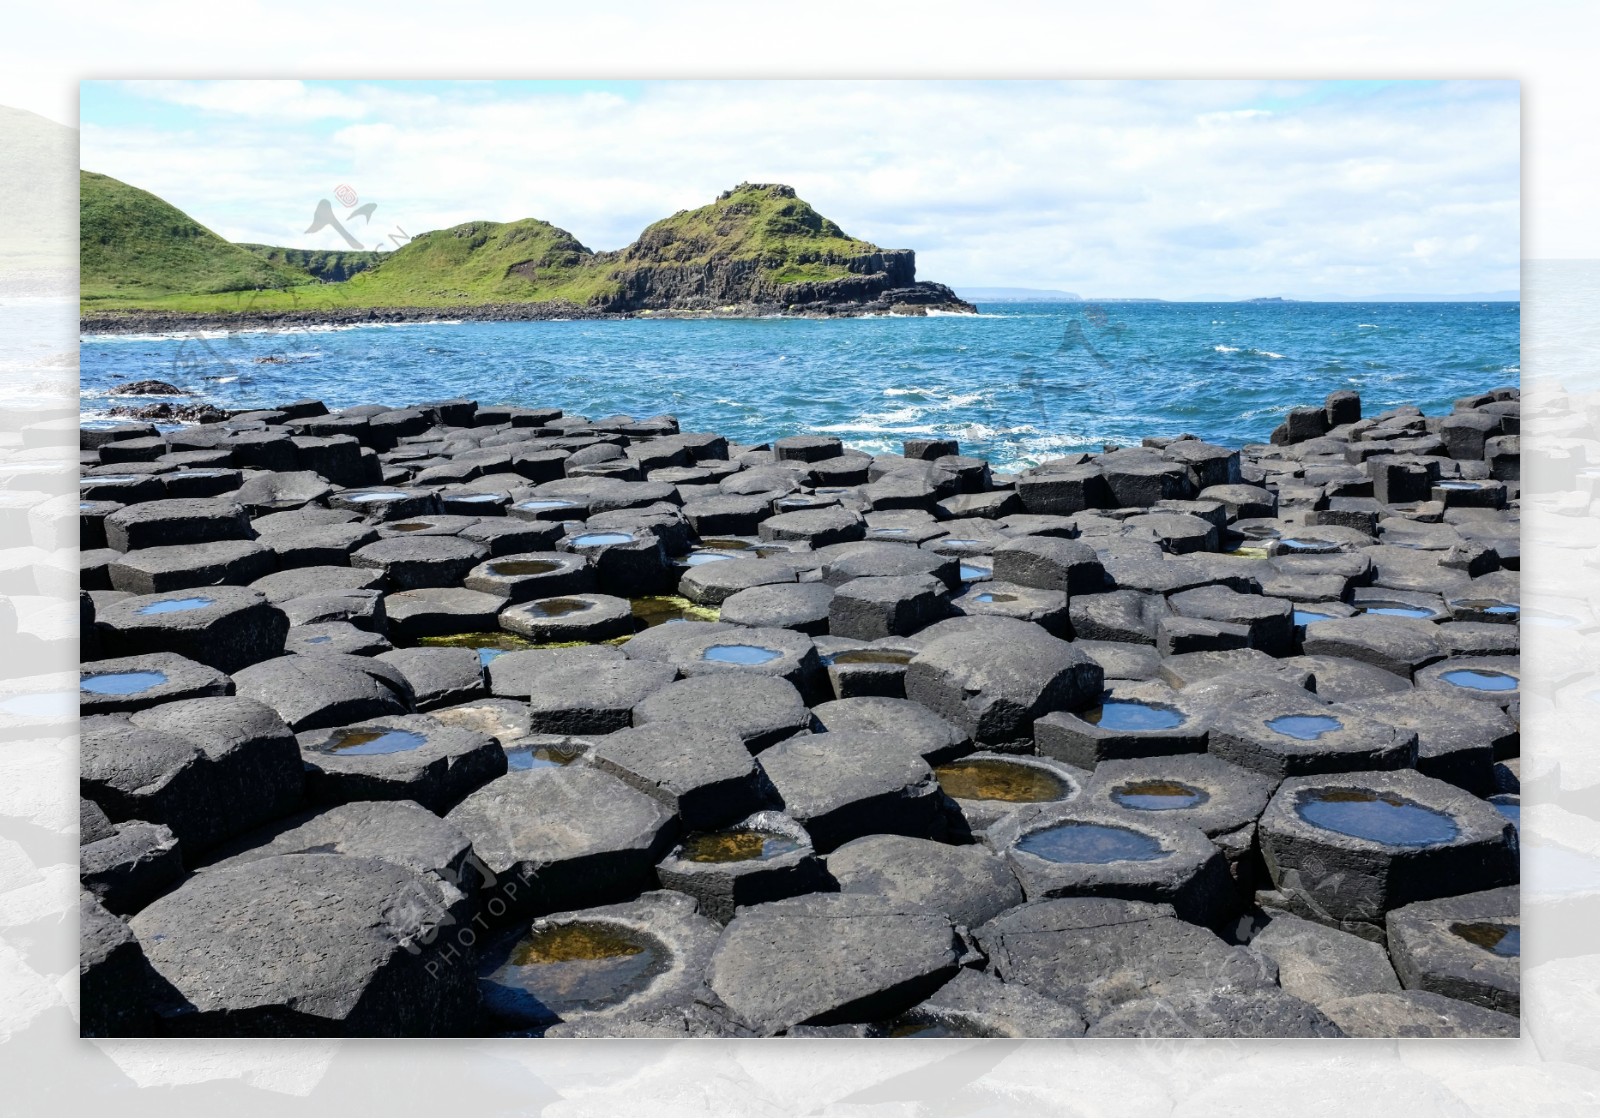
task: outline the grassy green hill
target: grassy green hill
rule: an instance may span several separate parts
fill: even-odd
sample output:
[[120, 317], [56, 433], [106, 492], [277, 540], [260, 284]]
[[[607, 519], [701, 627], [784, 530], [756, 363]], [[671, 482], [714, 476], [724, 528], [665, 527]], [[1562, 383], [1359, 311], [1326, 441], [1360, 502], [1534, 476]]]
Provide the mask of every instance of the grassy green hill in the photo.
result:
[[912, 283], [912, 254], [887, 252], [847, 234], [781, 184], [741, 184], [705, 207], [681, 212], [649, 226], [631, 246], [619, 251], [594, 253], [566, 231], [534, 218], [510, 222], [476, 221], [423, 234], [389, 253], [345, 253], [230, 244], [154, 196], [102, 175], [84, 172], [82, 191], [83, 312], [150, 310], [189, 313], [222, 313], [404, 308], [457, 308], [489, 304], [570, 304], [590, 310], [621, 311], [664, 307], [707, 308], [729, 303], [783, 303], [785, 290], [815, 298], [816, 285], [845, 279], [891, 287]]
[[285, 288], [312, 281], [305, 271], [274, 263], [222, 238], [154, 195], [99, 173], [80, 172], [80, 291], [82, 300], [147, 300], [175, 294], [210, 294]]

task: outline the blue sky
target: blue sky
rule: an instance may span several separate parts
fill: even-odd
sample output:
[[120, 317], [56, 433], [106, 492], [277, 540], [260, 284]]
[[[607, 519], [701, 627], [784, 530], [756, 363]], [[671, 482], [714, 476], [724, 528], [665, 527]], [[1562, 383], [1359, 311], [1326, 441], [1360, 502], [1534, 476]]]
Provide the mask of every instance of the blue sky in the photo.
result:
[[84, 82], [81, 88], [82, 165], [154, 191], [228, 238], [306, 247], [344, 247], [335, 229], [307, 233], [317, 202], [347, 184], [372, 212], [347, 227], [364, 244], [475, 219], [545, 218], [597, 249], [622, 248], [651, 220], [707, 202], [738, 181], [783, 181], [854, 236], [918, 252], [919, 276], [961, 286], [1052, 287], [1094, 296], [1192, 297], [1494, 291], [1517, 287], [1519, 250], [1519, 90], [1516, 82], [1300, 81], [1035, 82], [1031, 81], [627, 81]]

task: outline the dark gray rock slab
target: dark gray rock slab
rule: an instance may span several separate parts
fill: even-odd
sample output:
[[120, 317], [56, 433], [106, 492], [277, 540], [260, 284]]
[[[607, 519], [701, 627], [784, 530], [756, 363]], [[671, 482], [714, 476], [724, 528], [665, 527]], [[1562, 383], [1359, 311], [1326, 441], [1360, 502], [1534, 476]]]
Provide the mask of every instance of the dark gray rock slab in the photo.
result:
[[957, 972], [963, 947], [948, 917], [923, 909], [865, 895], [816, 893], [744, 908], [724, 930], [705, 975], [712, 991], [736, 1016], [763, 1034], [775, 1034], [803, 1024], [825, 1025], [878, 1021], [907, 1010], [943, 986]]
[[471, 1031], [477, 1000], [473, 969], [445, 957], [446, 938], [439, 935], [447, 913], [434, 885], [393, 863], [329, 854], [279, 855], [199, 875], [137, 914], [130, 923], [152, 966], [182, 999], [161, 1009], [165, 1030], [193, 1035], [316, 1036], [447, 1036]]

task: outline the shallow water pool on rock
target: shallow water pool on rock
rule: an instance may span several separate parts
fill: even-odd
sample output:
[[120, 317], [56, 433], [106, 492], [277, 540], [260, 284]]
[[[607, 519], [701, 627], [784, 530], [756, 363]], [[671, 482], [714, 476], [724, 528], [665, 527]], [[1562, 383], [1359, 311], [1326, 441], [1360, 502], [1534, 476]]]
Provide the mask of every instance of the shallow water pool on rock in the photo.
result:
[[592, 609], [594, 604], [586, 600], [571, 598], [553, 598], [528, 602], [523, 608], [528, 614], [545, 617], [562, 617]]
[[1279, 734], [1302, 741], [1313, 741], [1332, 731], [1341, 729], [1343, 724], [1337, 717], [1323, 715], [1283, 715], [1264, 721], [1267, 728]]
[[215, 604], [215, 599], [202, 596], [191, 596], [182, 598], [165, 600], [149, 604], [139, 608], [136, 612], [140, 615], [158, 615], [196, 610]]
[[584, 755], [584, 750], [578, 747], [567, 749], [552, 745], [540, 745], [524, 747], [514, 747], [505, 750], [509, 770], [523, 770], [562, 767], [571, 765]]
[[827, 655], [822, 658], [824, 664], [858, 665], [863, 664], [908, 665], [916, 654], [907, 650], [879, 649], [850, 649]]
[[1333, 615], [1315, 611], [1295, 609], [1293, 613], [1293, 624], [1301, 626], [1308, 626], [1333, 619]]
[[623, 544], [633, 542], [635, 538], [632, 534], [619, 532], [596, 532], [585, 533], [573, 538], [572, 545], [581, 547], [601, 546]]
[[935, 776], [946, 795], [957, 799], [979, 801], [998, 801], [1016, 803], [1039, 803], [1065, 799], [1071, 791], [1067, 783], [1044, 767], [995, 759], [974, 759], [950, 762], [935, 768]]
[[1134, 829], [1119, 826], [1068, 821], [1027, 834], [1016, 844], [1016, 848], [1051, 862], [1064, 863], [1099, 864], [1120, 861], [1150, 861], [1158, 859], [1167, 853], [1156, 838]]
[[417, 639], [417, 645], [425, 647], [469, 648], [477, 652], [481, 664], [485, 665], [504, 653], [534, 648], [535, 644], [517, 635], [503, 632], [479, 632], [440, 636], [425, 636]]
[[505, 961], [481, 980], [486, 1007], [499, 1017], [546, 1024], [574, 1013], [605, 1009], [645, 990], [669, 965], [671, 955], [663, 944], [642, 931], [616, 923], [600, 921], [575, 921], [534, 930], [514, 945]]
[[488, 570], [497, 576], [520, 576], [545, 574], [561, 569], [564, 565], [558, 561], [548, 560], [504, 560], [492, 561], [488, 566]]
[[137, 671], [118, 673], [105, 673], [82, 677], [79, 687], [84, 691], [98, 695], [131, 695], [168, 682], [168, 675], [159, 671]]
[[1520, 926], [1489, 922], [1462, 922], [1451, 924], [1450, 931], [1455, 935], [1498, 956], [1505, 957], [1520, 957]]
[[963, 582], [972, 582], [985, 580], [992, 577], [992, 568], [982, 565], [962, 562], [959, 566], [959, 579]]
[[1516, 690], [1518, 686], [1517, 678], [1507, 673], [1468, 669], [1454, 669], [1442, 673], [1440, 678], [1451, 685], [1478, 691], [1507, 691]]
[[782, 653], [777, 650], [759, 646], [740, 644], [720, 644], [708, 647], [701, 656], [704, 660], [721, 663], [750, 666], [765, 664], [782, 657]]
[[1434, 610], [1405, 603], [1382, 601], [1370, 601], [1359, 604], [1358, 608], [1365, 614], [1421, 619], [1434, 617]]
[[684, 839], [682, 857], [687, 861], [699, 863], [726, 863], [768, 860], [800, 849], [801, 844], [792, 837], [752, 828], [734, 828], [721, 831], [693, 833]]
[[1325, 788], [1302, 794], [1295, 808], [1297, 815], [1313, 826], [1341, 834], [1396, 846], [1426, 846], [1449, 841], [1459, 834], [1459, 827], [1448, 814], [1390, 792], [1349, 788]]
[[1133, 700], [1106, 699], [1100, 704], [1078, 714], [1083, 721], [1112, 731], [1154, 731], [1171, 729], [1180, 726], [1185, 720], [1184, 715], [1176, 709], [1159, 704]]
[[1192, 808], [1209, 800], [1209, 793], [1177, 781], [1154, 780], [1134, 781], [1121, 786], [1111, 792], [1111, 799], [1120, 806], [1136, 810], [1161, 811]]
[[630, 600], [632, 613], [646, 628], [685, 621], [718, 621], [720, 614], [719, 608], [700, 605], [680, 596], [665, 595], [639, 597]]
[[337, 732], [320, 748], [321, 752], [350, 756], [387, 754], [405, 752], [419, 748], [427, 742], [427, 736], [419, 732], [398, 728], [351, 728]]

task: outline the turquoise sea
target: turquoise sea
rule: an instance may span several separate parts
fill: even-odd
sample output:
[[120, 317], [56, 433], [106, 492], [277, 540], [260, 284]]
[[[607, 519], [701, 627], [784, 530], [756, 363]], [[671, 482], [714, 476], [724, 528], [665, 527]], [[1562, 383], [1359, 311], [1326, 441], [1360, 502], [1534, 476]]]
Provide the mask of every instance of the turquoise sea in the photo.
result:
[[526, 323], [453, 322], [299, 330], [83, 336], [81, 350], [83, 411], [92, 418], [118, 403], [148, 402], [111, 393], [122, 382], [152, 378], [170, 382], [224, 408], [247, 408], [311, 396], [335, 409], [365, 403], [405, 404], [459, 395], [493, 403], [552, 405], [588, 416], [675, 414], [685, 430], [713, 430], [747, 442], [803, 431], [832, 433], [869, 452], [896, 450], [904, 437], [946, 435], [1001, 467], [1025, 466], [1060, 453], [1185, 432], [1232, 445], [1265, 439], [1286, 410], [1346, 387], [1361, 392], [1369, 413], [1406, 402], [1439, 412], [1457, 397], [1520, 380], [1520, 303], [986, 303], [978, 316], [890, 317], [826, 320], [770, 319], [565, 321]]

